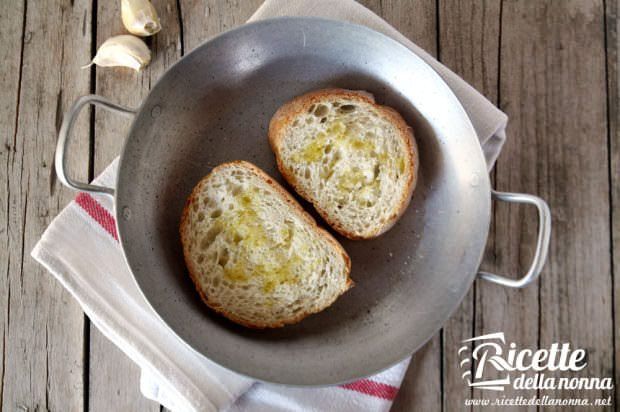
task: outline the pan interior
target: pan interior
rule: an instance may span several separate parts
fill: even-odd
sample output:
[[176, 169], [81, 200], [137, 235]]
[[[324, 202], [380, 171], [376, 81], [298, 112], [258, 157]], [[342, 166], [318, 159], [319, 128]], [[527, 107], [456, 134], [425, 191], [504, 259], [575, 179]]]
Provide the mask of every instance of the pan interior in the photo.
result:
[[[261, 380], [297, 385], [325, 385], [351, 380], [382, 370], [415, 351], [437, 331], [461, 301], [476, 274], [488, 231], [490, 208], [490, 187], [483, 157], [472, 125], [452, 92], [432, 69], [401, 45], [364, 27], [309, 18], [284, 18], [247, 25], [205, 43], [172, 67], [155, 86], [136, 117], [122, 154], [116, 200], [119, 232], [126, 257], [138, 284], [148, 302], [175, 333], [197, 351], [225, 367]], [[266, 138], [269, 120], [278, 107], [296, 95], [326, 86], [366, 90], [374, 94], [378, 102], [396, 108], [413, 128], [420, 151], [420, 177], [410, 207], [394, 228], [375, 240], [351, 241], [338, 237], [352, 259], [352, 275], [357, 285], [324, 312], [310, 317], [296, 325], [274, 330], [249, 330], [236, 325], [211, 312], [200, 300], [186, 272], [177, 228], [184, 203], [194, 185], [217, 164], [238, 159], [251, 161], [282, 183]]]

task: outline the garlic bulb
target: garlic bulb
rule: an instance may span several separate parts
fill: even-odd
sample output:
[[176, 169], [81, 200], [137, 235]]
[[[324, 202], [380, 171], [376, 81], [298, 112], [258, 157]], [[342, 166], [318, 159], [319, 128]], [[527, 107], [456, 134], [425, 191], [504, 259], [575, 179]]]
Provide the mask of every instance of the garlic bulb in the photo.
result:
[[151, 61], [151, 53], [148, 47], [140, 38], [130, 35], [119, 35], [107, 39], [98, 49], [96, 54], [91, 63], [83, 67], [84, 68], [94, 64], [105, 67], [120, 66], [128, 67], [138, 71], [145, 67]]
[[123, 24], [130, 33], [140, 36], [150, 36], [160, 31], [161, 27], [159, 18], [157, 14], [156, 10], [149, 0], [122, 0], [121, 5], [121, 13]]

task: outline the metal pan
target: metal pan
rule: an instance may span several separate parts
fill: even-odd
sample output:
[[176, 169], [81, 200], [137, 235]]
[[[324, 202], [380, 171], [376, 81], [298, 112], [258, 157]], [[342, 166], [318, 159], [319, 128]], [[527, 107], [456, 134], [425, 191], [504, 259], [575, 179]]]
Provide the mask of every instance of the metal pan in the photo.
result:
[[[297, 385], [324, 385], [345, 382], [381, 371], [411, 354], [432, 337], [456, 309], [477, 275], [511, 287], [522, 287], [537, 277], [546, 258], [550, 229], [550, 214], [545, 202], [535, 196], [492, 192], [483, 155], [473, 128], [462, 106], [438, 74], [408, 49], [389, 38], [362, 26], [311, 18], [282, 18], [245, 25], [208, 41], [173, 65], [153, 88], [138, 110], [124, 108], [97, 96], [82, 97], [66, 115], [60, 133], [55, 162], [60, 181], [75, 189], [115, 196], [117, 228], [128, 265], [144, 295], [157, 314], [187, 344], [210, 359], [234, 371], [265, 381]], [[376, 240], [362, 241], [339, 239], [352, 258], [352, 276], [357, 285], [328, 309], [295, 325], [276, 330], [249, 330], [236, 325], [211, 312], [200, 300], [185, 271], [178, 231], [183, 204], [195, 183], [219, 163], [239, 159], [251, 161], [282, 182], [266, 138], [269, 119], [282, 103], [309, 90], [327, 87], [370, 90], [379, 102], [396, 108], [414, 129], [420, 152], [420, 178], [410, 206], [396, 226]], [[65, 145], [78, 111], [88, 103], [135, 116], [122, 151], [116, 189], [76, 182], [65, 175]], [[518, 281], [478, 271], [489, 228], [492, 195], [499, 200], [534, 204], [539, 210], [539, 235], [536, 256], [528, 273]]]

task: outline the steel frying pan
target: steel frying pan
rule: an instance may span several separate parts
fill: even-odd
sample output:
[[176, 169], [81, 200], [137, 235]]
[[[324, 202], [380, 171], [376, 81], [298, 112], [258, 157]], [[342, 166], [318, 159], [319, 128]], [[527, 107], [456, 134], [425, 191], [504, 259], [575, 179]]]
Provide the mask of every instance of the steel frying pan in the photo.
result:
[[[127, 109], [94, 95], [79, 99], [63, 120], [55, 161], [60, 180], [74, 189], [114, 195], [117, 226], [126, 260], [144, 297], [165, 323], [192, 348], [225, 367], [260, 380], [295, 385], [325, 385], [349, 381], [383, 370], [416, 351], [441, 327], [462, 300], [477, 274], [506, 286], [521, 287], [537, 277], [545, 261], [551, 220], [546, 203], [535, 196], [492, 192], [484, 159], [476, 134], [462, 106], [440, 76], [410, 50], [386, 36], [357, 25], [312, 18], [281, 18], [244, 25], [210, 40], [181, 59], [162, 76], [138, 110]], [[177, 230], [184, 202], [194, 185], [216, 164], [237, 159], [250, 160], [282, 183], [267, 141], [267, 124], [277, 108], [291, 98], [311, 90], [328, 87], [370, 90], [379, 102], [396, 108], [414, 129], [420, 152], [420, 178], [410, 206], [396, 226], [376, 240], [354, 241], [338, 238], [352, 258], [352, 276], [357, 285], [328, 309], [293, 326], [275, 330], [249, 330], [236, 325], [211, 312], [200, 300], [186, 273]], [[64, 173], [66, 141], [78, 111], [89, 103], [135, 116], [122, 151], [115, 190], [74, 181]], [[492, 194], [502, 200], [535, 204], [539, 211], [539, 234], [536, 257], [528, 274], [517, 281], [478, 271], [489, 229]]]

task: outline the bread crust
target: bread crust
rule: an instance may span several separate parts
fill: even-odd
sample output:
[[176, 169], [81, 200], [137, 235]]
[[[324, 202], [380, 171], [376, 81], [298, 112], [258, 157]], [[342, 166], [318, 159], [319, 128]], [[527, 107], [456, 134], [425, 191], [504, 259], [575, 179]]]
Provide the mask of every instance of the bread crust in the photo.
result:
[[[320, 312], [330, 306], [345, 292], [355, 285], [350, 277], [351, 261], [347, 253], [337, 240], [327, 231], [319, 226], [313, 217], [306, 212], [290, 194], [260, 168], [247, 161], [237, 160], [219, 165], [199, 181], [192, 191], [185, 204], [182, 215], [179, 229], [185, 262], [191, 279], [203, 302], [212, 309], [234, 322], [246, 327], [255, 329], [276, 328], [291, 324], [297, 323], [309, 315]], [[203, 187], [214, 174], [223, 169], [230, 168], [243, 168], [251, 172], [258, 178], [262, 180], [272, 188], [291, 209], [291, 211], [303, 220], [322, 238], [335, 248], [345, 262], [347, 282], [344, 289], [337, 295], [328, 304], [316, 311], [303, 312], [292, 318], [277, 322], [250, 323], [219, 306], [207, 296], [201, 288], [198, 279], [199, 270], [194, 265], [186, 247], [190, 242], [188, 233], [189, 215], [192, 204], [198, 200], [197, 198]]]
[[[269, 126], [268, 136], [270, 145], [275, 155], [279, 171], [299, 195], [311, 203], [323, 219], [336, 231], [347, 238], [355, 240], [371, 239], [379, 236], [389, 230], [405, 212], [411, 200], [417, 182], [418, 170], [418, 151], [412, 129], [397, 111], [389, 107], [376, 104], [373, 95], [365, 91], [360, 91], [332, 88], [313, 91], [297, 97], [281, 106], [272, 117]], [[344, 98], [371, 105], [389, 119], [396, 127], [398, 131], [398, 135], [406, 145], [409, 163], [411, 167], [406, 189], [395, 207], [395, 211], [386, 222], [367, 235], [360, 235], [347, 230], [333, 217], [302, 187], [293, 174], [289, 173], [280, 156], [280, 148], [285, 135], [286, 127], [294, 121], [296, 117], [305, 112], [313, 104], [319, 103], [338, 98]]]

